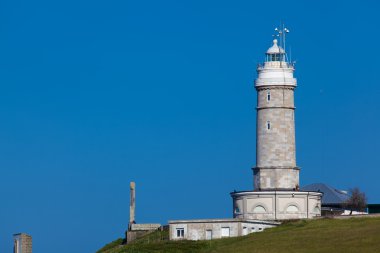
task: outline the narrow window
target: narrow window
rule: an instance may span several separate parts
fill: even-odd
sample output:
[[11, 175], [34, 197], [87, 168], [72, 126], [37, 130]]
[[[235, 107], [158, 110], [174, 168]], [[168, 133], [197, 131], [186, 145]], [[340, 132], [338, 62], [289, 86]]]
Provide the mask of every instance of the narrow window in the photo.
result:
[[267, 121], [267, 129], [270, 130], [271, 129], [271, 125], [270, 121]]
[[270, 91], [267, 91], [267, 101], [269, 102], [271, 99], [271, 95]]
[[176, 229], [177, 237], [178, 238], [184, 238], [184, 228], [178, 228]]

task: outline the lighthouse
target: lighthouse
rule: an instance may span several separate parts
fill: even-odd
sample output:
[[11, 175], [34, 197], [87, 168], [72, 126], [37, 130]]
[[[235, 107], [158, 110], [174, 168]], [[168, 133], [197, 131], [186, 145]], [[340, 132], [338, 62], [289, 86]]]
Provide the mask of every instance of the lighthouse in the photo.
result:
[[296, 87], [296, 80], [293, 76], [294, 68], [293, 64], [287, 62], [284, 49], [279, 46], [276, 38], [272, 46], [267, 50], [264, 64], [257, 67], [258, 77], [255, 82], [255, 87], [257, 91], [257, 121], [256, 144], [256, 167], [253, 169], [254, 173], [254, 188], [262, 190], [294, 190], [299, 188], [299, 169], [296, 165], [294, 113], [295, 109], [294, 104], [294, 91]]
[[231, 193], [233, 201], [233, 218], [273, 220], [312, 218], [321, 215], [321, 197], [322, 193], [310, 191], [300, 191], [299, 182], [300, 169], [296, 163], [295, 120], [295, 114], [294, 93], [297, 86], [297, 81], [294, 75], [295, 68], [293, 63], [289, 61], [285, 49], [285, 37], [289, 29], [282, 27], [282, 29], [275, 29], [276, 33], [272, 46], [265, 52], [265, 62], [257, 66], [257, 78], [254, 85], [257, 93], [256, 122], [256, 166], [252, 169], [254, 178], [253, 190], [235, 192]]

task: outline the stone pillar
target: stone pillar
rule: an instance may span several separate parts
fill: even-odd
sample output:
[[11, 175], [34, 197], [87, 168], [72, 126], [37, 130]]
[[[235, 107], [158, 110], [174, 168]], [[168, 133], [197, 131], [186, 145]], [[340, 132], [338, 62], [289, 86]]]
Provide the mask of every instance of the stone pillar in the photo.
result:
[[14, 241], [14, 248], [13, 252], [16, 253], [32, 253], [32, 238], [31, 236], [24, 233], [18, 233], [20, 234], [15, 234], [13, 235]]
[[134, 224], [135, 222], [135, 182], [131, 182], [130, 185], [130, 212], [129, 225], [129, 229], [131, 228], [131, 224]]

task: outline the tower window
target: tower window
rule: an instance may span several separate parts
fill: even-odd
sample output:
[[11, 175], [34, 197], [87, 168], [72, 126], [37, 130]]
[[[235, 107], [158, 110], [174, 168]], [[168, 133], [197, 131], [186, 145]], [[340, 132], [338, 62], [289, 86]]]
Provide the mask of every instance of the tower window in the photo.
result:
[[270, 121], [267, 121], [267, 129], [270, 130], [271, 129], [271, 125]]
[[269, 90], [267, 93], [267, 101], [269, 102], [271, 99], [271, 94]]
[[268, 54], [268, 61], [283, 61], [284, 57], [284, 54], [283, 53], [279, 53], [277, 54]]

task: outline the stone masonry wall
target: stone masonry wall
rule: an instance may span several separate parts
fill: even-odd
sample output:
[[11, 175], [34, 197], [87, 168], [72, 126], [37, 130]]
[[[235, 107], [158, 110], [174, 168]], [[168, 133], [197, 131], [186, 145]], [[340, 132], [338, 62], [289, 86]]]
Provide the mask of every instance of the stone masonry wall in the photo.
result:
[[32, 253], [32, 237], [28, 235], [24, 234], [21, 234], [21, 246], [22, 244], [21, 249], [22, 253]]
[[297, 189], [299, 186], [299, 168], [283, 168], [279, 169], [273, 168], [262, 168], [260, 169], [256, 169], [254, 173], [254, 185], [255, 189], [267, 190], [272, 189]]
[[[298, 183], [298, 170], [288, 170], [296, 167], [294, 115], [294, 88], [278, 87], [262, 88], [258, 89], [257, 124], [257, 145], [256, 149], [257, 155], [257, 168], [281, 168], [285, 169], [284, 171], [278, 170], [269, 170], [257, 172], [255, 180], [255, 188], [263, 188], [267, 189], [276, 188], [283, 188], [294, 189]], [[270, 100], [268, 100], [268, 92], [270, 92]], [[270, 129], [268, 129], [268, 122], [270, 125]]]
[[[257, 167], [271, 167], [275, 166], [294, 167], [296, 166], [295, 157], [295, 140], [294, 117], [293, 89], [276, 89], [262, 89], [258, 91], [257, 125]], [[271, 94], [271, 100], [267, 102], [267, 93], [269, 90]], [[267, 129], [267, 123], [270, 122], [270, 129]]]

